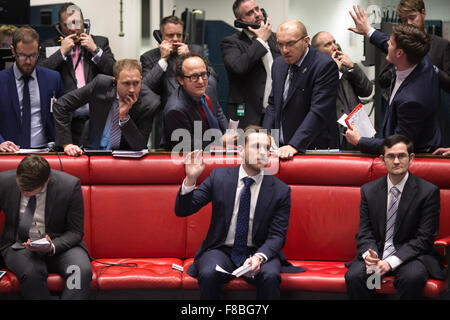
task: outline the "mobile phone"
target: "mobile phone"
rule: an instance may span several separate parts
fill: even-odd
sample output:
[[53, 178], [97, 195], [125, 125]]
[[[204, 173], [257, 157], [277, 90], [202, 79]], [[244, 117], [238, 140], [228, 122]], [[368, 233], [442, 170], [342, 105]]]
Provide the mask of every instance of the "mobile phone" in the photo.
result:
[[[259, 29], [260, 27], [260, 25], [256, 24], [247, 23], [241, 20], [236, 19], [234, 22], [234, 26], [237, 28], [241, 28], [248, 29], [248, 27], [250, 27], [254, 29]], [[262, 8], [261, 7], [261, 11], [263, 15], [264, 19], [264, 24], [267, 20], [267, 15], [266, 11]]]

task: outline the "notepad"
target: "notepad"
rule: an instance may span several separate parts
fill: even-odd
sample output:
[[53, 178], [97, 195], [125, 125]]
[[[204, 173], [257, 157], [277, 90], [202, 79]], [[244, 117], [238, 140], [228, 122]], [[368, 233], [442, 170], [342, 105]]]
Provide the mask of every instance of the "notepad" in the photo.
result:
[[232, 272], [231, 273], [225, 270], [221, 267], [218, 265], [217, 264], [215, 270], [223, 273], [230, 274], [236, 277], [246, 276], [247, 274], [251, 272], [251, 265], [243, 265]]
[[41, 238], [41, 239], [30, 242], [30, 247], [36, 248], [45, 247], [51, 244], [50, 243], [46, 238]]
[[[345, 119], [345, 126], [351, 130], [353, 130], [352, 126], [356, 128], [362, 137], [372, 138], [376, 133], [376, 131], [365, 110], [362, 105], [363, 104], [358, 104], [354, 109]], [[342, 124], [342, 116], [338, 121], [338, 123]]]

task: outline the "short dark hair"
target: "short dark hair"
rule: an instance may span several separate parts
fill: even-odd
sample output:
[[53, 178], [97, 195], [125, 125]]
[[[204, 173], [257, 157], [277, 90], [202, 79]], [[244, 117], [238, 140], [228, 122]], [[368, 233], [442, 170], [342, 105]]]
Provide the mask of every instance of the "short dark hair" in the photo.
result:
[[249, 1], [250, 0], [235, 0], [232, 7], [233, 11], [234, 14], [236, 19], [238, 19], [242, 16], [241, 15], [240, 7], [242, 3]]
[[64, 13], [68, 13], [67, 11], [69, 7], [73, 6], [73, 8], [74, 10], [79, 12], [82, 19], [83, 19], [83, 14], [80, 7], [79, 7], [72, 2], [67, 2], [63, 4], [59, 10], [58, 13], [59, 22], [62, 23], [62, 14]]
[[422, 10], [426, 9], [423, 0], [402, 0], [398, 3], [397, 10], [397, 14], [399, 17], [406, 14], [413, 12], [417, 12], [422, 13]]
[[160, 23], [160, 31], [163, 32], [164, 28], [167, 23], [171, 23], [177, 25], [181, 25], [183, 28], [184, 24], [183, 20], [176, 16], [167, 16], [162, 19]]
[[28, 155], [20, 162], [16, 170], [16, 179], [18, 187], [22, 191], [32, 191], [37, 189], [43, 186], [47, 181], [49, 177], [50, 173], [50, 166], [47, 160], [42, 157], [38, 155]]
[[142, 66], [140, 62], [138, 60], [134, 59], [121, 59], [114, 64], [113, 70], [113, 74], [116, 79], [117, 80], [121, 71], [124, 69], [135, 69], [139, 71], [142, 76]]
[[393, 26], [392, 31], [392, 35], [394, 38], [397, 48], [403, 49], [406, 54], [407, 60], [410, 64], [419, 64], [421, 61], [427, 54], [430, 48], [430, 38], [428, 34], [415, 26], [408, 24], [399, 24]]
[[24, 44], [28, 44], [32, 43], [36, 41], [39, 45], [40, 38], [38, 33], [32, 28], [28, 26], [23, 27], [19, 28], [14, 32], [12, 42], [12, 44], [15, 50], [16, 49], [19, 42], [23, 42]]
[[407, 137], [403, 135], [397, 134], [384, 138], [381, 148], [382, 148], [382, 153], [384, 156], [386, 149], [386, 148], [390, 148], [396, 144], [399, 143], [403, 143], [405, 144], [407, 148], [408, 154], [410, 154], [414, 152], [414, 146], [412, 141]]
[[208, 65], [204, 58], [200, 55], [195, 53], [189, 52], [176, 57], [176, 76], [179, 77], [183, 77], [184, 75], [182, 69], [183, 64], [185, 60], [189, 58], [196, 57], [200, 58], [205, 64], [207, 70], [208, 72]]

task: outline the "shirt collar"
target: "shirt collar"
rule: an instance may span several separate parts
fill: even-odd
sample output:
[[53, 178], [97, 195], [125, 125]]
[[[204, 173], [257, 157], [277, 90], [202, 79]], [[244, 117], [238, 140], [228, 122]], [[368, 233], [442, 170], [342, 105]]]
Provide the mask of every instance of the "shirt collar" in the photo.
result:
[[243, 178], [248, 177], [254, 180], [256, 185], [261, 183], [264, 176], [264, 170], [262, 169], [257, 175], [253, 176], [248, 176], [248, 175], [243, 168], [242, 164], [241, 166], [240, 164], [239, 173], [239, 180], [240, 182]]
[[396, 77], [397, 81], [402, 81], [406, 79], [409, 75], [417, 66], [417, 64], [408, 69], [401, 71], [396, 70]]
[[[395, 186], [400, 192], [401, 193], [402, 193], [407, 180], [409, 176], [409, 172], [406, 172], [406, 173], [403, 179], [396, 185]], [[388, 176], [387, 175], [388, 191], [389, 193], [391, 189], [394, 186], [390, 180]]]
[[[16, 64], [15, 62], [13, 65], [13, 70], [15, 78], [17, 81], [21, 81], [23, 74], [19, 69]], [[30, 76], [31, 76], [31, 79], [36, 79], [36, 68], [34, 68], [34, 69]]]
[[296, 64], [299, 69], [302, 63], [306, 57], [309, 51], [309, 46], [308, 46], [306, 51], [305, 53], [300, 60], [296, 63], [295, 62], [295, 66]]

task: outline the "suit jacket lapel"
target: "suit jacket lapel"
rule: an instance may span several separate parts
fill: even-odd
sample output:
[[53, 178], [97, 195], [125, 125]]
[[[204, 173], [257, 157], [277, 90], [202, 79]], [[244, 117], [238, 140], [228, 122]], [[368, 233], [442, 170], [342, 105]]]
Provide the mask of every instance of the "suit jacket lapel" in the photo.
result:
[[412, 176], [410, 172], [408, 179], [405, 184], [403, 191], [401, 195], [400, 201], [394, 228], [394, 235], [397, 233], [408, 212], [408, 209], [412, 203], [417, 193], [417, 186], [413, 176]]
[[9, 90], [11, 94], [10, 98], [12, 103], [12, 106], [16, 115], [18, 123], [21, 124], [20, 106], [15, 76], [14, 74], [13, 67], [11, 67], [8, 72], [10, 72], [9, 81]]
[[264, 175], [262, 183], [260, 189], [256, 205], [253, 221], [252, 236], [253, 240], [259, 227], [261, 222], [265, 219], [262, 219], [270, 212], [267, 212], [274, 193], [273, 190], [274, 181], [272, 176], [268, 175]]
[[286, 101], [284, 101], [283, 108], [287, 105], [289, 101], [292, 97], [297, 89], [299, 87], [302, 85], [306, 78], [305, 76], [310, 69], [310, 66], [313, 61], [313, 55], [314, 53], [310, 47], [307, 55], [301, 64], [299, 68], [291, 81]]
[[375, 212], [377, 216], [379, 236], [383, 243], [384, 243], [386, 232], [386, 225], [387, 203], [387, 177], [383, 178], [385, 179], [382, 179], [380, 187], [376, 196], [376, 207], [377, 205]]
[[46, 230], [49, 223], [51, 216], [53, 212], [52, 207], [53, 209], [54, 199], [56, 194], [55, 190], [57, 190], [57, 183], [53, 176], [52, 172], [51, 172], [48, 184], [47, 185], [46, 197], [45, 206], [45, 222]]

